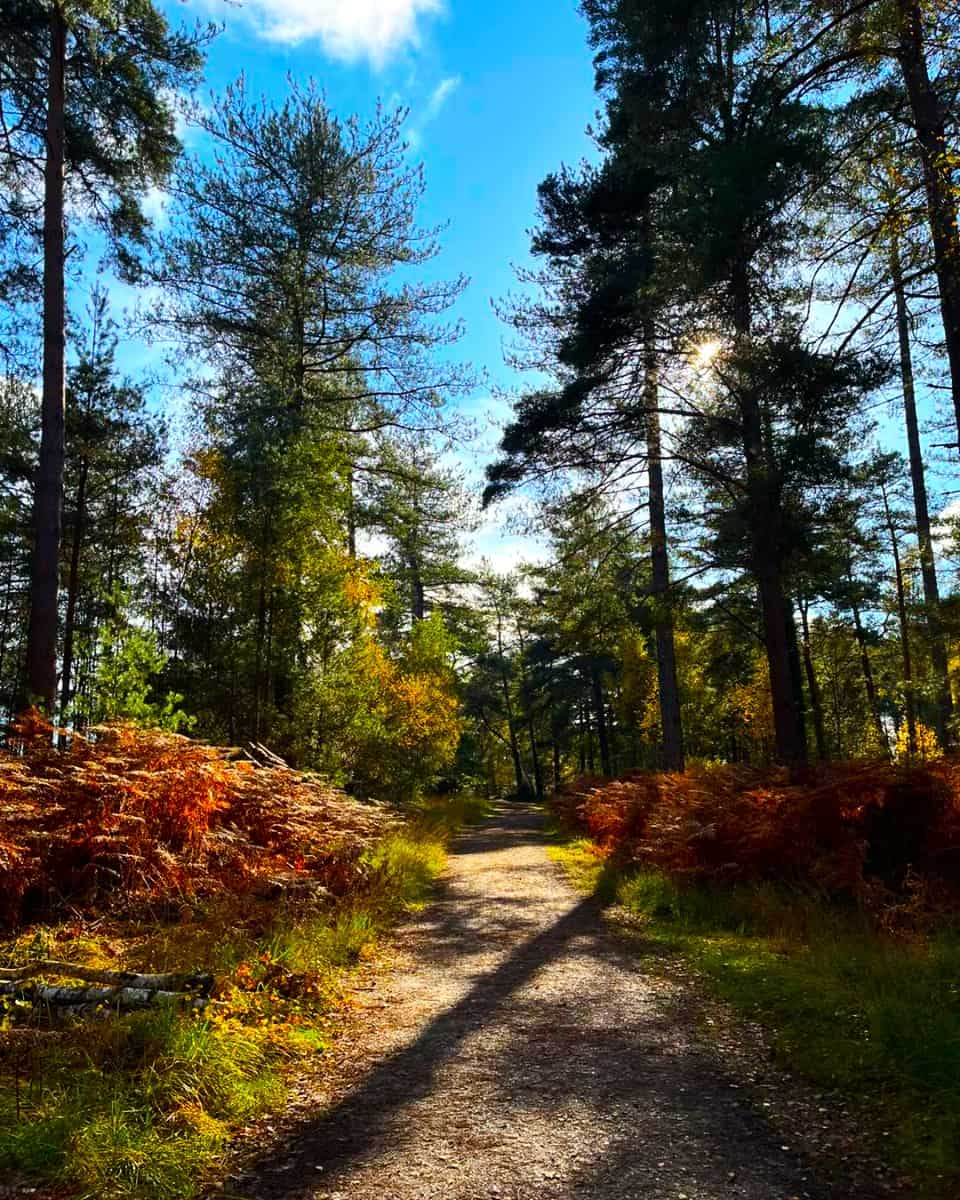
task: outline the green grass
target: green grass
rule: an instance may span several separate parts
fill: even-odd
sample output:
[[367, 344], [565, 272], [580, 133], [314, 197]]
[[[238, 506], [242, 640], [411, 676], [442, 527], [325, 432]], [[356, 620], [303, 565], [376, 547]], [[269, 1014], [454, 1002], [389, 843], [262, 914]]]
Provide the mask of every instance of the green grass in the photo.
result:
[[445, 841], [462, 823], [484, 816], [485, 805], [469, 796], [422, 804], [408, 821], [368, 852], [368, 886], [331, 910], [295, 918], [281, 912], [261, 930], [237, 920], [237, 912], [210, 905], [199, 922], [183, 926], [149, 926], [85, 935], [53, 926], [34, 929], [0, 949], [4, 961], [22, 961], [26, 957], [72, 957], [89, 965], [123, 965], [142, 970], [204, 969], [224, 980], [215, 1004], [199, 1015], [168, 1008], [83, 1022], [40, 1037], [10, 1027], [0, 1010], [0, 1168], [66, 1184], [86, 1200], [186, 1200], [199, 1194], [236, 1130], [254, 1117], [283, 1105], [292, 1071], [328, 1046], [330, 1012], [349, 983], [349, 972], [403, 914], [425, 904], [445, 863]]
[[742, 1015], [759, 1021], [771, 1031], [775, 1053], [783, 1064], [823, 1088], [835, 1088], [856, 1101], [880, 1130], [889, 1132], [890, 1157], [930, 1196], [955, 1196], [960, 1175], [960, 933], [948, 928], [932, 939], [898, 940], [878, 932], [857, 908], [830, 903], [823, 897], [768, 885], [680, 888], [662, 874], [651, 872], [620, 874], [598, 859], [586, 842], [571, 842], [552, 851], [578, 886], [618, 905], [643, 922], [644, 941], [650, 949], [678, 953], [692, 964], [714, 993]]

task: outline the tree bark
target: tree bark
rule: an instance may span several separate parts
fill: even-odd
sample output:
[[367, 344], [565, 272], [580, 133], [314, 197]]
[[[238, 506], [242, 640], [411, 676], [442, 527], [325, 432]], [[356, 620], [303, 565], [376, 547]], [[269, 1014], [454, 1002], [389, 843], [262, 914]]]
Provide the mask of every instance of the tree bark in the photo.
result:
[[908, 312], [898, 243], [895, 237], [891, 246], [890, 267], [895, 299], [901, 375], [913, 497], [918, 539], [925, 612], [932, 664], [937, 681], [937, 733], [942, 746], [951, 744], [953, 708], [949, 677], [948, 657], [942, 622], [938, 583], [919, 430]]
[[60, 723], [65, 726], [71, 696], [76, 610], [79, 588], [79, 572], [86, 517], [86, 492], [89, 464], [85, 457], [79, 468], [79, 476], [75, 504], [74, 524], [68, 581], [66, 610], [65, 614], [61, 684]]
[[54, 4], [50, 16], [50, 57], [48, 75], [44, 188], [43, 367], [40, 452], [34, 499], [30, 602], [26, 657], [26, 685], [30, 701], [36, 701], [52, 717], [56, 703], [59, 558], [62, 522], [62, 495], [65, 453], [65, 220], [64, 216], [66, 24], [61, 9]]
[[53, 1007], [79, 1015], [110, 1009], [124, 1011], [148, 1008], [154, 1004], [180, 1004], [192, 1010], [201, 1010], [209, 1004], [207, 997], [195, 997], [190, 993], [183, 993], [127, 987], [111, 988], [62, 987], [8, 984], [0, 983], [0, 996], [8, 996], [15, 1002]]
[[916, 713], [909, 628], [904, 579], [898, 539], [885, 487], [881, 483], [881, 489], [886, 523], [891, 542], [891, 551], [894, 563], [897, 605], [901, 637], [902, 662], [904, 681], [905, 714], [908, 733], [908, 752], [912, 758], [918, 751], [916, 720]]
[[25, 966], [10, 968], [0, 968], [0, 982], [21, 983], [40, 975], [70, 978], [90, 983], [106, 984], [115, 987], [129, 987], [141, 990], [174, 992], [193, 991], [208, 995], [214, 987], [214, 976], [204, 973], [174, 973], [152, 974], [91, 968], [55, 960], [37, 960]]
[[500, 669], [501, 688], [504, 704], [504, 712], [507, 722], [509, 747], [515, 776], [517, 795], [522, 796], [529, 792], [529, 783], [523, 765], [508, 678], [504, 650], [502, 623], [502, 616], [498, 611], [497, 618], [497, 640]]
[[356, 508], [354, 471], [351, 467], [347, 474], [347, 512], [346, 517], [348, 554], [351, 559], [355, 559], [357, 555], [357, 541]]
[[682, 722], [676, 662], [674, 628], [670, 591], [670, 574], [666, 525], [656, 351], [652, 322], [647, 320], [644, 329], [644, 384], [649, 502], [651, 578], [653, 599], [656, 607], [655, 634], [658, 675], [658, 689], [662, 739], [662, 765], [665, 770], [683, 772], [685, 763]]
[[[758, 589], [773, 711], [776, 755], [779, 761], [790, 766], [806, 762], [807, 753], [802, 711], [797, 704], [797, 678], [792, 659], [788, 623], [793, 623], [783, 578], [779, 496], [772, 477], [771, 447], [765, 445], [763, 408], [749, 379], [738, 395], [742, 431], [751, 544], [751, 569]], [[733, 323], [738, 338], [745, 342], [750, 338], [752, 320], [752, 302], [749, 278], [744, 262], [736, 261], [732, 266], [729, 283]]]
[[778, 498], [772, 494], [763, 449], [763, 426], [760, 405], [749, 386], [740, 397], [751, 523], [753, 572], [758, 588], [771, 693], [777, 759], [788, 766], [806, 761], [806, 747], [801, 713], [798, 707], [788, 625], [792, 619], [783, 581], [780, 546]]
[[[890, 755], [887, 734], [882, 721], [877, 696], [876, 688], [866, 640], [866, 636], [859, 607], [855, 601], [851, 600], [850, 607], [854, 625], [855, 635], [859, 650], [865, 689], [872, 718], [877, 731], [880, 745]], [[849, 582], [853, 584], [852, 575], [848, 568], [847, 574]]]
[[415, 559], [410, 561], [411, 581], [411, 615], [414, 623], [425, 620], [425, 593], [419, 561]]
[[265, 657], [266, 651], [268, 609], [267, 584], [267, 568], [271, 539], [271, 514], [268, 506], [264, 516], [259, 573], [255, 641], [254, 682], [254, 703], [252, 727], [255, 740], [260, 740], [263, 734], [263, 714], [267, 699], [269, 663]]
[[533, 716], [529, 714], [527, 718], [527, 727], [530, 744], [532, 769], [533, 771], [535, 792], [538, 799], [543, 799], [545, 791], [542, 767], [537, 742], [535, 723]]
[[921, 0], [896, 0], [900, 16], [897, 55], [911, 109], [914, 129], [920, 154], [944, 331], [955, 419], [960, 438], [960, 228], [948, 153], [945, 109], [930, 79], [924, 42], [923, 17]]
[[591, 669], [591, 690], [596, 721], [602, 775], [609, 777], [613, 775], [612, 762], [608, 729], [605, 712], [605, 701], [600, 673], [594, 665]]
[[584, 699], [580, 706], [581, 748], [581, 772], [586, 771], [591, 775], [595, 773], [595, 762], [592, 725], [590, 715], [590, 707]]
[[805, 671], [813, 719], [817, 756], [820, 761], [826, 761], [828, 757], [823, 709], [822, 696], [814, 665], [809, 630], [808, 612], [809, 606], [804, 600], [797, 600], [801, 616], [803, 662]]

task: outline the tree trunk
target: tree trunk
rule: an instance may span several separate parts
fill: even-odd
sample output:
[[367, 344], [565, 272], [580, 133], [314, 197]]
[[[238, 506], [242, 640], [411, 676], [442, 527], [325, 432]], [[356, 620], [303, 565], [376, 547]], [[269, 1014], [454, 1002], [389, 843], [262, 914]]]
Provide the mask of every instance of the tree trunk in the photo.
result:
[[912, 758], [918, 751], [916, 720], [916, 713], [909, 629], [904, 580], [898, 539], [887, 496], [885, 487], [881, 484], [886, 524], [891, 541], [891, 551], [894, 563], [897, 605], [901, 637], [902, 659], [904, 682], [905, 712], [908, 734], [908, 752]]
[[790, 664], [794, 704], [799, 726], [799, 734], [806, 754], [807, 744], [806, 703], [804, 688], [804, 671], [801, 661], [799, 642], [791, 597], [786, 594], [785, 599], [787, 622], [788, 651]]
[[529, 792], [529, 783], [524, 769], [520, 750], [515, 717], [510, 691], [504, 651], [502, 617], [498, 611], [497, 618], [497, 641], [500, 670], [501, 689], [504, 703], [504, 712], [507, 721], [509, 746], [515, 777], [517, 794], [522, 797]]
[[411, 578], [411, 615], [414, 623], [425, 620], [425, 594], [419, 562], [414, 560], [410, 562]]
[[602, 775], [609, 777], [613, 775], [612, 762], [607, 724], [605, 712], [605, 701], [600, 673], [594, 665], [591, 669], [591, 690], [596, 721]]
[[826, 761], [828, 757], [823, 709], [822, 696], [813, 661], [809, 630], [808, 612], [809, 604], [799, 599], [798, 604], [801, 616], [803, 661], [810, 698], [818, 760]]
[[25, 966], [0, 969], [0, 982], [23, 983], [37, 976], [65, 977], [90, 983], [106, 984], [112, 987], [130, 987], [142, 990], [173, 992], [194, 991], [208, 996], [213, 989], [215, 981], [213, 976], [205, 973], [178, 973], [148, 974], [92, 968], [56, 960], [36, 960]]
[[55, 4], [50, 13], [50, 57], [48, 79], [44, 189], [43, 369], [39, 460], [34, 499], [30, 602], [26, 658], [26, 684], [30, 700], [36, 700], [51, 717], [56, 703], [59, 556], [62, 518], [62, 494], [65, 452], [65, 238], [64, 209], [66, 24], [61, 10]]
[[792, 624], [792, 616], [785, 592], [781, 563], [778, 498], [772, 494], [763, 449], [761, 406], [749, 388], [742, 394], [740, 406], [743, 424], [748, 490], [750, 500], [753, 572], [758, 588], [771, 693], [777, 759], [788, 766], [806, 761], [806, 748], [802, 717], [797, 701], [788, 624]]
[[[851, 600], [850, 606], [854, 624], [855, 636], [859, 649], [865, 689], [872, 718], [877, 731], [880, 745], [889, 754], [888, 738], [881, 717], [874, 678], [867, 645], [865, 632], [859, 608], [856, 602]], [[852, 576], [848, 570], [848, 578], [852, 584]]]
[[[268, 604], [267, 585], [267, 568], [271, 536], [271, 513], [267, 507], [263, 520], [257, 601], [256, 627], [255, 635], [253, 718], [252, 725], [254, 738], [259, 741], [263, 734], [263, 713], [267, 697], [267, 673], [269, 669], [268, 663], [265, 659], [267, 632]], [[208, 628], [213, 623], [208, 621]]]
[[891, 245], [890, 266], [895, 298], [901, 374], [913, 496], [917, 530], [926, 620], [932, 663], [937, 682], [937, 733], [942, 746], [951, 744], [953, 707], [949, 678], [948, 656], [942, 623], [939, 591], [917, 414], [915, 385], [909, 329], [909, 320], [898, 243], [895, 237]]
[[552, 743], [553, 786], [554, 792], [559, 791], [561, 780], [561, 754], [560, 745], [558, 739], [554, 737]]
[[347, 532], [348, 554], [351, 559], [355, 559], [357, 555], [357, 534], [354, 472], [352, 468], [347, 472]]
[[585, 770], [591, 775], [595, 773], [595, 761], [593, 739], [593, 734], [589, 704], [583, 699], [580, 708], [581, 740], [581, 771]]
[[512, 715], [508, 715], [508, 726], [509, 744], [516, 785], [517, 795], [523, 797], [529, 790], [529, 785], [524, 768], [515, 726]]
[[79, 476], [75, 504], [74, 524], [69, 571], [64, 629], [63, 655], [61, 685], [60, 718], [61, 724], [65, 726], [71, 695], [76, 607], [79, 589], [79, 572], [86, 517], [86, 490], [89, 466], [85, 457], [79, 468]]
[[658, 406], [658, 384], [656, 355], [652, 322], [645, 321], [644, 381], [649, 501], [651, 576], [655, 612], [655, 633], [663, 756], [662, 765], [666, 771], [684, 771], [684, 746], [675, 650], [674, 628], [670, 590], [669, 558], [666, 529], [661, 434]]
[[911, 109], [913, 124], [921, 160], [947, 354], [951, 380], [951, 391], [958, 432], [960, 437], [960, 232], [946, 132], [946, 116], [944, 107], [930, 79], [925, 50], [921, 0], [897, 0], [900, 17], [897, 55]]
[[533, 771], [535, 792], [538, 799], [543, 799], [545, 791], [542, 769], [537, 743], [535, 724], [532, 714], [527, 717], [527, 729], [530, 742], [531, 762]]
[[[792, 659], [788, 623], [793, 624], [783, 578], [780, 521], [780, 499], [772, 477], [772, 466], [764, 442], [764, 414], [758, 397], [748, 382], [738, 396], [741, 423], [751, 530], [752, 572], [758, 589], [774, 719], [776, 755], [780, 762], [792, 766], [807, 761], [806, 743], [801, 709], [797, 707], [796, 674]], [[739, 339], [749, 339], [752, 321], [752, 302], [749, 278], [745, 263], [736, 260], [730, 273], [730, 295], [734, 328]]]

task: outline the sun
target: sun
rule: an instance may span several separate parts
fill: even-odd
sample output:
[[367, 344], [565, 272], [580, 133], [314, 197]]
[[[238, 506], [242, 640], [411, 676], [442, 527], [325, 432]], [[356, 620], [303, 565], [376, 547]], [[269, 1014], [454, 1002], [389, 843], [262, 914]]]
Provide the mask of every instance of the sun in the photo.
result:
[[718, 339], [709, 339], [695, 345], [693, 352], [693, 365], [699, 369], [705, 369], [713, 363], [723, 348], [723, 343]]

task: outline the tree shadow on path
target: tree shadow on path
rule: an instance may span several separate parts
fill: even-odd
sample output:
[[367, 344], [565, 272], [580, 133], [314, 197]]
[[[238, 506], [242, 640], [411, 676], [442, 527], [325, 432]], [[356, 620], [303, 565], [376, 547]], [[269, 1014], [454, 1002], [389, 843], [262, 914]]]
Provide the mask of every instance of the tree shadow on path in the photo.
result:
[[[709, 1059], [677, 1032], [677, 1015], [649, 998], [636, 956], [606, 933], [597, 899], [576, 900], [561, 890], [546, 904], [537, 887], [556, 870], [544, 857], [521, 868], [530, 881], [529, 891], [483, 890], [486, 863], [457, 877], [421, 920], [416, 949], [417, 964], [446, 972], [452, 963], [469, 982], [461, 998], [431, 1018], [410, 1042], [373, 1065], [348, 1094], [254, 1162], [226, 1194], [257, 1200], [305, 1200], [323, 1186], [351, 1196], [351, 1178], [389, 1152], [393, 1159], [406, 1153], [426, 1103], [452, 1109], [471, 1100], [451, 1093], [444, 1070], [469, 1037], [489, 1038], [470, 1061], [488, 1105], [500, 1107], [518, 1127], [555, 1129], [558, 1155], [581, 1127], [561, 1180], [531, 1163], [528, 1180], [503, 1146], [473, 1143], [474, 1161], [497, 1158], [523, 1181], [510, 1196], [679, 1197], [772, 1200], [829, 1195], [813, 1189], [802, 1162], [783, 1153], [767, 1124], [747, 1109]], [[545, 845], [539, 813], [521, 807], [501, 811], [484, 827], [457, 840], [453, 856], [489, 854], [491, 878], [495, 883], [498, 858], [509, 871], [509, 850]], [[505, 957], [491, 969], [464, 973], [474, 954], [481, 968], [497, 930], [503, 936]], [[437, 1183], [410, 1195], [474, 1196], [502, 1194], [495, 1190], [446, 1190]], [[553, 986], [542, 994], [534, 980], [550, 963]]]

